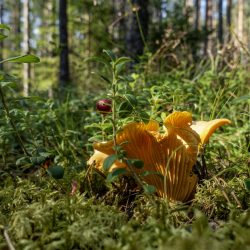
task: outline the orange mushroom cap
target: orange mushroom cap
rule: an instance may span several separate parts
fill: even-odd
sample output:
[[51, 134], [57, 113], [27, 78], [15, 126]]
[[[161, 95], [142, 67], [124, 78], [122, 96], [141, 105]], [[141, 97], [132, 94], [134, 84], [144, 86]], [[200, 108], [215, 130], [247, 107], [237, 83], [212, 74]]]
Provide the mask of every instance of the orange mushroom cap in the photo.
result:
[[[125, 152], [128, 159], [139, 159], [145, 163], [142, 169], [134, 169], [135, 173], [139, 175], [146, 171], [157, 172], [158, 174], [153, 174], [142, 177], [145, 182], [156, 187], [157, 194], [162, 197], [165, 197], [172, 201], [187, 201], [192, 199], [196, 189], [196, 185], [198, 181], [198, 177], [193, 173], [193, 167], [196, 162], [200, 145], [206, 143], [215, 130], [220, 126], [231, 123], [226, 119], [218, 119], [207, 122], [203, 121], [193, 122], [191, 113], [185, 111], [183, 112], [176, 111], [165, 118], [164, 123], [165, 133], [159, 133], [159, 123], [151, 120], [146, 124], [142, 122], [135, 122], [125, 125], [122, 130], [117, 133], [116, 138], [117, 145], [120, 145]], [[88, 162], [90, 165], [95, 162], [95, 166], [100, 169], [107, 155], [116, 154], [113, 148], [114, 144], [113, 140], [105, 142], [94, 143], [95, 152]], [[109, 172], [117, 168], [126, 168], [127, 164], [117, 161], [111, 167]]]

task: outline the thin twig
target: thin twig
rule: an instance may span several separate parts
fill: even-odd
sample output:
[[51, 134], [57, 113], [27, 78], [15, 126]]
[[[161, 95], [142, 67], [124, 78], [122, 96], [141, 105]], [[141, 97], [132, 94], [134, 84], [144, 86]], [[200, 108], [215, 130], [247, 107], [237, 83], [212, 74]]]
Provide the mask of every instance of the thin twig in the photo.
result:
[[231, 191], [231, 194], [235, 200], [239, 208], [242, 208], [242, 206], [234, 191]]
[[217, 176], [212, 177], [214, 178], [217, 183], [217, 184], [219, 187], [223, 195], [229, 204], [233, 204], [230, 202], [230, 200], [226, 192], [225, 193], [225, 188], [223, 186], [220, 182], [221, 179], [225, 187], [226, 184], [227, 186], [226, 182], [225, 182], [220, 178], [215, 177]]
[[7, 229], [4, 229], [4, 236], [8, 246], [9, 250], [15, 250], [15, 248], [12, 243], [7, 231]]
[[112, 79], [112, 98], [113, 96], [112, 104], [112, 119], [113, 135], [114, 145], [114, 149], [117, 155], [117, 146], [116, 135], [117, 131], [116, 118], [116, 102], [117, 86], [117, 81], [115, 72], [115, 68], [113, 65], [112, 67], [113, 74]]

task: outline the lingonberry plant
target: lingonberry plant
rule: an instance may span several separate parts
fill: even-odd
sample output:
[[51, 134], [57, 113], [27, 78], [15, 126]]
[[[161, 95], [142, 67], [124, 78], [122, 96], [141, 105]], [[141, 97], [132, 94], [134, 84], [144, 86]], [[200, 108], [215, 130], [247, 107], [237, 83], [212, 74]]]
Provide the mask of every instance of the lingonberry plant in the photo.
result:
[[[6, 101], [4, 91], [6, 88], [10, 88], [12, 87], [14, 82], [15, 82], [14, 78], [10, 77], [6, 74], [4, 72], [0, 72], [0, 95], [2, 104], [5, 112], [6, 118], [9, 122], [12, 127], [16, 137], [23, 151], [26, 156], [30, 156], [30, 154], [25, 147], [19, 132], [17, 129], [15, 124], [12, 119], [11, 114], [9, 110], [8, 105]], [[1, 61], [0, 60], [0, 64], [7, 63], [7, 62], [12, 63], [37, 63], [41, 60], [39, 58], [33, 55], [20, 55], [22, 56], [18, 56], [5, 59]], [[4, 24], [0, 24], [0, 30], [10, 31], [10, 27]], [[3, 40], [9, 36], [2, 33], [0, 33], [0, 41]]]
[[[45, 152], [40, 152], [39, 146], [34, 142], [35, 148], [36, 153], [34, 153], [34, 148], [29, 146], [25, 145], [24, 139], [19, 127], [17, 126], [14, 118], [12, 114], [18, 110], [11, 110], [7, 101], [5, 92], [9, 89], [12, 89], [15, 85], [16, 81], [15, 77], [10, 76], [4, 72], [0, 71], [0, 98], [6, 119], [6, 123], [10, 125], [12, 129], [11, 136], [15, 137], [23, 153], [21, 157], [17, 159], [16, 164], [18, 167], [21, 166], [29, 165], [32, 167], [36, 165], [41, 165], [45, 168], [49, 175], [56, 179], [62, 178], [64, 174], [64, 169], [60, 166], [53, 166], [49, 167], [46, 163], [51, 155]], [[0, 60], [0, 64], [7, 63], [36, 63], [40, 62], [40, 58], [34, 55], [28, 54], [29, 55], [24, 55], [8, 58], [1, 61]], [[10, 27], [4, 24], [0, 24], [0, 30], [10, 31]], [[31, 132], [33, 131], [29, 123], [29, 117], [25, 123], [26, 123], [24, 127], [28, 126]], [[0, 41], [8, 37], [6, 34], [0, 33]], [[27, 113], [26, 111], [26, 117], [28, 117]], [[5, 158], [3, 153], [4, 162]], [[30, 133], [32, 138], [32, 133]], [[18, 112], [21, 113], [21, 111]]]
[[[103, 163], [103, 170], [107, 173], [115, 162], [119, 162], [127, 166], [127, 168], [121, 168], [115, 169], [109, 172], [107, 176], [107, 181], [113, 181], [121, 175], [125, 174], [128, 170], [134, 178], [139, 186], [143, 188], [147, 193], [151, 193], [155, 191], [154, 186], [149, 185], [143, 182], [139, 175], [134, 171], [134, 168], [143, 168], [143, 162], [139, 159], [131, 159], [127, 158], [126, 153], [122, 148], [122, 145], [117, 144], [117, 132], [119, 128], [119, 123], [122, 119], [126, 119], [132, 116], [132, 114], [135, 110], [137, 104], [137, 100], [135, 96], [129, 91], [129, 84], [135, 80], [131, 76], [123, 75], [123, 71], [128, 63], [131, 62], [131, 59], [127, 57], [123, 57], [117, 58], [113, 52], [108, 50], [103, 50], [107, 58], [92, 58], [92, 59], [103, 63], [107, 68], [109, 72], [109, 76], [100, 75], [102, 79], [106, 81], [108, 85], [107, 98], [99, 99], [96, 105], [97, 110], [101, 113], [102, 117], [102, 126], [104, 122], [103, 120], [106, 115], [111, 114], [106, 118], [112, 123], [112, 131], [113, 147], [114, 153], [106, 157]], [[102, 129], [102, 135], [104, 135], [104, 131]]]

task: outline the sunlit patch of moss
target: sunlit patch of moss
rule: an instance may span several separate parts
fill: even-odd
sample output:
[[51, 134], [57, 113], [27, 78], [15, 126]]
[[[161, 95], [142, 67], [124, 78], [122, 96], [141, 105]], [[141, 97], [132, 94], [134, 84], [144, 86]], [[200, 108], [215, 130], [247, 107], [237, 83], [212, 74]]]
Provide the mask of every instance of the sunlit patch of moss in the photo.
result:
[[95, 204], [94, 199], [86, 199], [83, 195], [79, 195], [72, 196], [68, 194], [60, 197], [59, 192], [51, 190], [49, 187], [43, 189], [29, 181], [24, 181], [18, 183], [16, 188], [12, 187], [7, 190], [1, 192], [1, 198], [6, 201], [4, 205], [1, 209], [8, 211], [5, 215], [1, 216], [3, 222], [2, 226], [7, 226], [12, 239], [16, 243], [18, 247], [22, 249], [26, 247], [38, 247], [46, 246], [46, 249], [56, 249], [61, 248], [68, 249], [80, 247], [85, 248], [97, 246], [101, 248], [103, 244], [102, 241], [103, 238], [116, 237], [116, 231], [126, 222], [126, 215], [120, 212], [117, 208], [99, 203]]

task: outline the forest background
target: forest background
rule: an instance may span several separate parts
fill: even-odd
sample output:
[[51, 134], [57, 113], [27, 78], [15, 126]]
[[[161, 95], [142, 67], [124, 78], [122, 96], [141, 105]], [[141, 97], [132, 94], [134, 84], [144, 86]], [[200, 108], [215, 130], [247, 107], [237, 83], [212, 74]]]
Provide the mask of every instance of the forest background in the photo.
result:
[[[103, 49], [111, 49], [119, 56], [129, 56], [138, 62], [139, 58], [146, 64], [149, 71], [156, 72], [169, 71], [174, 68], [183, 67], [221, 55], [224, 59], [224, 64], [231, 68], [236, 67], [239, 63], [239, 57], [246, 66], [248, 58], [246, 55], [250, 45], [249, 37], [249, 19], [250, 7], [247, 1], [220, 0], [216, 1], [208, 0], [162, 1], [158, 0], [134, 1], [103, 1], [99, 0], [87, 1], [33, 1], [27, 0], [21, 1], [1, 0], [0, 5], [0, 21], [11, 26], [11, 30], [8, 41], [1, 41], [1, 49], [0, 58], [4, 58], [22, 53], [34, 53], [42, 59], [40, 64], [29, 66], [24, 66], [22, 75], [20, 67], [15, 66], [12, 72], [17, 72], [22, 78], [24, 95], [28, 95], [30, 91], [38, 91], [47, 92], [48, 96], [53, 96], [53, 90], [62, 87], [73, 87], [84, 92], [95, 89], [96, 92], [102, 85], [90, 76], [95, 64], [85, 61], [87, 57], [101, 55]], [[6, 65], [6, 70], [12, 69], [13, 65]]]

